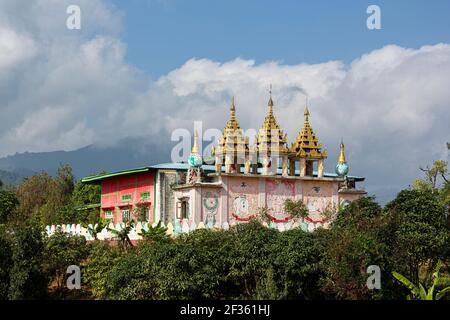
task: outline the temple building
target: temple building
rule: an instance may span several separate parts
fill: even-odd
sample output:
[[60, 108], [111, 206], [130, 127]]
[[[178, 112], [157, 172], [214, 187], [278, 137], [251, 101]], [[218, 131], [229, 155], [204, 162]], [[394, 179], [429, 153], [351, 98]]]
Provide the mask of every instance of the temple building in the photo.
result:
[[[235, 100], [231, 101], [229, 118], [218, 141], [212, 151], [213, 164], [205, 164], [198, 142], [198, 135], [195, 131], [194, 143], [187, 163], [169, 163], [85, 178], [81, 181], [88, 183], [101, 183], [102, 187], [101, 216], [119, 224], [130, 219], [139, 219], [134, 209], [138, 207], [145, 208], [145, 214], [140, 217], [153, 225], [160, 221], [165, 225], [173, 225], [174, 233], [185, 232], [201, 227], [210, 228], [227, 228], [231, 225], [257, 219], [264, 211], [268, 226], [284, 230], [296, 227], [311, 231], [319, 227], [327, 227], [340, 205], [344, 205], [366, 194], [364, 190], [356, 186], [358, 182], [364, 181], [364, 177], [348, 176], [349, 166], [346, 161], [343, 140], [340, 144], [340, 154], [335, 168], [336, 173], [326, 173], [324, 163], [327, 158], [327, 152], [320, 143], [310, 123], [310, 113], [307, 102], [304, 111], [303, 125], [293, 143], [289, 146], [287, 136], [279, 126], [274, 113], [274, 102], [270, 94], [265, 118], [252, 144], [238, 123]], [[295, 218], [285, 212], [284, 205], [287, 199], [302, 201], [308, 207], [308, 216], [304, 218]]]

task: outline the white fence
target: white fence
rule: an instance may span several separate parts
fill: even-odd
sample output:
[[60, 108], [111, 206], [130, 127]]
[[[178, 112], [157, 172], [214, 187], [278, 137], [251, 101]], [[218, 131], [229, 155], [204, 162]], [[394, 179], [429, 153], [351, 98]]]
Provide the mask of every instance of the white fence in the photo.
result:
[[[175, 236], [185, 233], [189, 233], [197, 229], [221, 229], [228, 230], [230, 226], [227, 221], [221, 225], [217, 223], [216, 224], [199, 222], [198, 226], [195, 222], [190, 222], [186, 219], [181, 221], [176, 221], [173, 225], [170, 221], [166, 226], [161, 222], [161, 227], [167, 227], [166, 235]], [[66, 225], [48, 225], [46, 228], [47, 235], [50, 236], [56, 232], [59, 229], [64, 232], [69, 234], [83, 236], [88, 240], [94, 240], [94, 238], [88, 230], [97, 226], [89, 225], [89, 229], [83, 227], [79, 224], [68, 224]], [[327, 227], [327, 224], [323, 225], [321, 223], [301, 222], [296, 221], [296, 222], [289, 221], [276, 223], [272, 222], [269, 224], [263, 223], [266, 227], [277, 229], [280, 231], [285, 231], [297, 228], [301, 228], [302, 230], [311, 232], [321, 227]], [[115, 224], [111, 223], [97, 234], [97, 240], [112, 240], [116, 239], [116, 235], [107, 229], [120, 230], [124, 228], [125, 224]], [[128, 235], [131, 240], [142, 240], [142, 238], [139, 234], [144, 230], [148, 231], [148, 223], [138, 222]], [[155, 227], [156, 223], [152, 226]]]

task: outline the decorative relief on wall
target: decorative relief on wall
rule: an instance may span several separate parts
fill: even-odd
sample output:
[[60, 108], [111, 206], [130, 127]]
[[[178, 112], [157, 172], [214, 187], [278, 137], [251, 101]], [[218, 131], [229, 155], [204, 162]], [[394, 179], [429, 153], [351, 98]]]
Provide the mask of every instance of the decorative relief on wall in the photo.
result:
[[231, 214], [234, 219], [238, 221], [248, 221], [256, 217], [256, 215], [258, 208], [258, 198], [259, 186], [258, 181], [254, 180], [230, 180], [229, 187], [229, 204], [231, 207]]
[[268, 208], [268, 212], [274, 222], [286, 222], [291, 218], [284, 211], [284, 203], [286, 199], [294, 199], [295, 195], [295, 182], [291, 181], [273, 180], [266, 180], [266, 203]]
[[207, 227], [213, 227], [216, 221], [216, 216], [218, 212], [220, 192], [210, 191], [205, 191], [203, 192], [202, 201], [203, 210], [205, 217], [205, 223]]
[[309, 215], [306, 220], [313, 223], [323, 223], [329, 220], [329, 214], [334, 208], [334, 204], [332, 200], [332, 188], [315, 185], [314, 186], [305, 188], [306, 193], [304, 196], [304, 200], [307, 206], [309, 211]]

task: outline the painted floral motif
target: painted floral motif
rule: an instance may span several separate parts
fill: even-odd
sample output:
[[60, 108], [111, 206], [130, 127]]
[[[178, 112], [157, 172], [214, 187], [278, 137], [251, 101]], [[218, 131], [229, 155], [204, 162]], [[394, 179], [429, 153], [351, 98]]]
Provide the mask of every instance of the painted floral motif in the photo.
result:
[[288, 218], [288, 216], [284, 212], [284, 203], [288, 198], [293, 199], [295, 196], [295, 186], [294, 182], [290, 181], [272, 180], [268, 180], [266, 184], [266, 201], [269, 213], [274, 219], [281, 220]]
[[252, 219], [255, 215], [258, 209], [258, 193], [259, 189], [257, 181], [236, 179], [237, 180], [230, 181], [229, 190], [229, 202], [232, 209], [231, 215], [237, 220], [242, 221], [246, 221]]
[[203, 197], [203, 206], [206, 212], [210, 214], [216, 214], [219, 203], [219, 198], [218, 193], [208, 191], [207, 193], [206, 191]]
[[309, 215], [307, 220], [314, 223], [317, 222], [323, 222], [327, 220], [326, 216], [324, 215], [325, 211], [332, 209], [333, 205], [332, 201], [330, 200], [331, 194], [327, 194], [326, 189], [317, 186], [313, 186], [305, 195], [305, 202], [307, 206], [309, 211]]

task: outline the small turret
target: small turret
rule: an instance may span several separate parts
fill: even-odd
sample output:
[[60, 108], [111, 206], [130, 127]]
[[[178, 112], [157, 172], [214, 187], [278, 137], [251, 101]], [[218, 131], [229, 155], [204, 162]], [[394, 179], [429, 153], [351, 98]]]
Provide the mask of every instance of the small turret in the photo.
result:
[[336, 173], [340, 176], [345, 176], [347, 175], [349, 171], [349, 167], [347, 163], [346, 162], [344, 149], [344, 145], [343, 140], [341, 140], [340, 147], [340, 153], [338, 163], [336, 166]]

